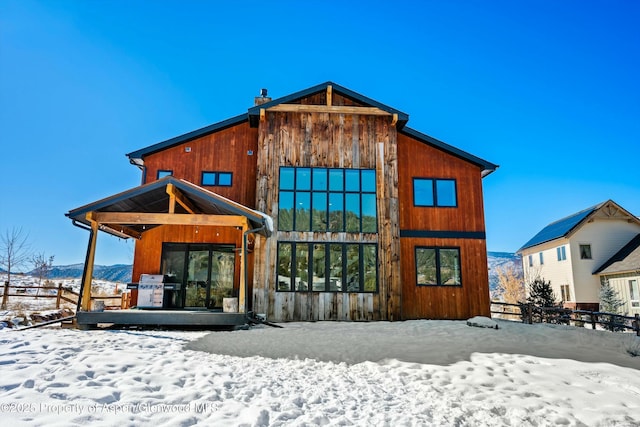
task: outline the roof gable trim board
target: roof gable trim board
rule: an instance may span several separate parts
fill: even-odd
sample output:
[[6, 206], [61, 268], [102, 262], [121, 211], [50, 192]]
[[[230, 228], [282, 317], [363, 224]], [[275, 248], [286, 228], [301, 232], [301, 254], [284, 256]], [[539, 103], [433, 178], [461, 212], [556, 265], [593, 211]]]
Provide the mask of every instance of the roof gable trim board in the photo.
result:
[[328, 87], [331, 87], [331, 92], [339, 94], [354, 101], [367, 105], [371, 107], [375, 107], [392, 115], [397, 114], [398, 118], [398, 128], [401, 128], [408, 120], [408, 114], [367, 97], [344, 87], [329, 81], [294, 93], [253, 107], [248, 110], [249, 117], [251, 126], [256, 127], [258, 124], [260, 114], [260, 110], [266, 110], [281, 104], [286, 104], [291, 103], [327, 90]]

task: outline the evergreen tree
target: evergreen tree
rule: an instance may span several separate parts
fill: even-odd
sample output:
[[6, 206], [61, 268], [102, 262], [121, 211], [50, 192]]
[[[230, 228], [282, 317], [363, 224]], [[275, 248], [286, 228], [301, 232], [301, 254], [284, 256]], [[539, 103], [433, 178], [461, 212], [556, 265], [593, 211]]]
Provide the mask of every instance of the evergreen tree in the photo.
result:
[[554, 313], [549, 313], [541, 308], [556, 307], [556, 297], [551, 285], [550, 281], [546, 281], [542, 278], [536, 278], [534, 281], [528, 284], [528, 296], [525, 303], [520, 303], [521, 313], [524, 322], [531, 322], [538, 323], [545, 321], [552, 323], [558, 323]]
[[[608, 280], [605, 280], [600, 291], [600, 307], [599, 311], [614, 314], [621, 314], [620, 310], [624, 303], [614, 288], [609, 284]], [[616, 325], [616, 321], [619, 321], [615, 315], [604, 315], [600, 318], [607, 323], [603, 323], [605, 328], [611, 331], [621, 331], [625, 329], [621, 326]]]
[[607, 279], [602, 285], [600, 292], [600, 311], [609, 313], [620, 314], [620, 308], [624, 305], [624, 301], [620, 298], [616, 290], [609, 284]]
[[550, 281], [546, 281], [542, 278], [536, 278], [533, 282], [529, 284], [529, 295], [527, 298], [527, 302], [537, 307], [554, 307], [556, 304], [556, 297], [551, 285]]

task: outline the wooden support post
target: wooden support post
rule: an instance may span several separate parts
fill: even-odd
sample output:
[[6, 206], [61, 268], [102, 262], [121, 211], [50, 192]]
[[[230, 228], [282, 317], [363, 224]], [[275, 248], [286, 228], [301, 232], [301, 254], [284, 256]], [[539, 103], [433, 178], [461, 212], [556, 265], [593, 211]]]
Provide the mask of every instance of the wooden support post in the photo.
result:
[[640, 337], [640, 316], [637, 312], [635, 315], [635, 319], [632, 323], [633, 326], [636, 333], [636, 335]]
[[94, 219], [93, 213], [87, 214], [87, 218], [91, 223], [91, 234], [88, 253], [87, 254], [87, 258], [85, 262], [85, 271], [82, 280], [82, 284], [81, 286], [83, 291], [81, 297], [81, 305], [80, 309], [83, 311], [90, 311], [92, 279], [94, 267], [96, 246], [97, 237], [99, 229], [99, 224]]
[[239, 290], [238, 307], [238, 311], [241, 313], [246, 313], [246, 292], [248, 285], [247, 270], [246, 266], [247, 262], [247, 239], [245, 233], [248, 229], [248, 224], [245, 220], [242, 226], [242, 246], [240, 254], [241, 257], [240, 262], [240, 273], [241, 281]]
[[56, 303], [56, 309], [60, 309], [61, 300], [62, 292], [62, 283], [59, 283], [58, 286], [57, 290]]
[[166, 188], [166, 192], [169, 196], [169, 204], [168, 213], [170, 214], [174, 214], [175, 212], [176, 194], [175, 196], [174, 188], [173, 184], [168, 184]]
[[265, 121], [266, 115], [265, 110], [266, 109], [262, 108], [260, 110], [260, 121]]
[[178, 189], [172, 184], [168, 184], [166, 189], [166, 193], [170, 196], [169, 207], [169, 213], [171, 214], [175, 213], [175, 204], [176, 202], [182, 206], [189, 214], [195, 214], [196, 210], [194, 206], [185, 197], [182, 192]]
[[327, 106], [332, 106], [332, 85], [328, 85], [327, 88]]

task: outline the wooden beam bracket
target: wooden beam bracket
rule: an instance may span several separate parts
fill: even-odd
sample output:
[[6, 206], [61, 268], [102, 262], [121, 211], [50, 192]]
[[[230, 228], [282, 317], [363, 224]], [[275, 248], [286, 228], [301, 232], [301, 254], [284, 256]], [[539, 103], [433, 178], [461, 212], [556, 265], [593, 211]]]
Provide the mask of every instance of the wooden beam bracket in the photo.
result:
[[183, 193], [172, 184], [167, 184], [166, 191], [170, 198], [169, 213], [175, 213], [175, 202], [177, 201], [187, 212], [191, 214], [195, 214], [196, 209], [190, 201], [185, 197]]

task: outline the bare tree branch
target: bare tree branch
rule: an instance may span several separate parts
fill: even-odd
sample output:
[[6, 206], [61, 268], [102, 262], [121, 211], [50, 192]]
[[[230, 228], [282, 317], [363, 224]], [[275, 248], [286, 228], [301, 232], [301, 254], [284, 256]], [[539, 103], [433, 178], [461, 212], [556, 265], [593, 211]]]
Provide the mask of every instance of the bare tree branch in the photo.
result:
[[20, 228], [13, 227], [11, 230], [7, 229], [4, 233], [0, 234], [0, 267], [3, 267], [7, 272], [7, 281], [10, 286], [11, 280], [11, 274], [18, 268], [25, 265], [28, 261], [30, 257], [31, 251], [30, 245], [28, 241], [28, 235]]

